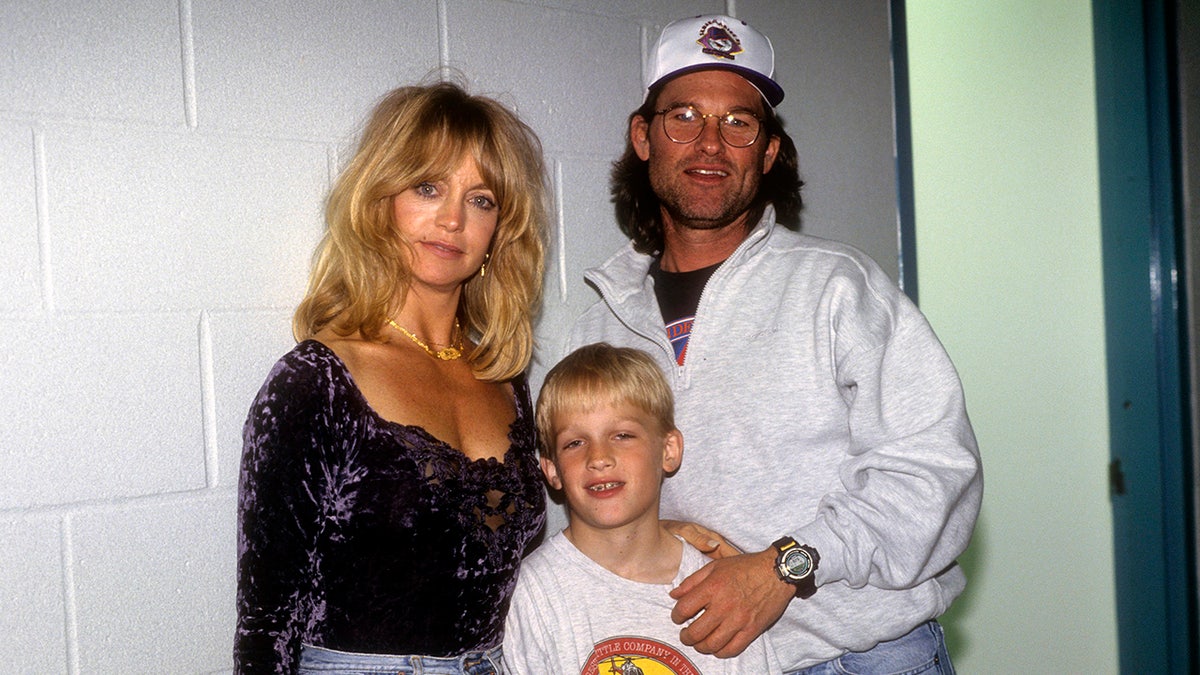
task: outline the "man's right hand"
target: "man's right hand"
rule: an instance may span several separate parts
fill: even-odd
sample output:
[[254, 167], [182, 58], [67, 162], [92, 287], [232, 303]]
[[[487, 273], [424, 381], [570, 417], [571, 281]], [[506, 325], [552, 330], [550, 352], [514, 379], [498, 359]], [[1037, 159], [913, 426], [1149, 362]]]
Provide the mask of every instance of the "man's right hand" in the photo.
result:
[[711, 562], [684, 580], [669, 596], [677, 600], [672, 616], [673, 622], [680, 624], [692, 620], [681, 632], [680, 639], [685, 644], [695, 647], [698, 651], [726, 658], [738, 655], [781, 616], [795, 596], [795, 588], [779, 579], [774, 570], [775, 549], [771, 548], [761, 552], [744, 554]]

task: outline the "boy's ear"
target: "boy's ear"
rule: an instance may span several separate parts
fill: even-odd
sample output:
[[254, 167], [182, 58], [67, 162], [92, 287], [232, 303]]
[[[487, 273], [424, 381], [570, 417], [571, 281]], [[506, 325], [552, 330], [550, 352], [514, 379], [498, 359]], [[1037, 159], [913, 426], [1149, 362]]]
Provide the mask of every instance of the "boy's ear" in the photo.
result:
[[663, 441], [663, 470], [668, 474], [675, 472], [681, 466], [683, 451], [683, 438], [681, 432], [676, 429], [673, 429], [665, 434]]
[[540, 457], [539, 460], [542, 471], [550, 487], [556, 490], [562, 490], [563, 488], [561, 480], [558, 475], [556, 467], [552, 461], [544, 457]]

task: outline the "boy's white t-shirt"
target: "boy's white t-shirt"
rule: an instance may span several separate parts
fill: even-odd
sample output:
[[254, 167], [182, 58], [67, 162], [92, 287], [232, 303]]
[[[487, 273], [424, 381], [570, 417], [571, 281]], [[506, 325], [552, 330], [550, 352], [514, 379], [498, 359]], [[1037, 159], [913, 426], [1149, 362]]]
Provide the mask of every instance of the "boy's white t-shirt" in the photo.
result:
[[509, 675], [639, 675], [778, 675], [782, 670], [766, 637], [757, 638], [740, 656], [726, 660], [700, 653], [678, 641], [681, 627], [672, 622], [670, 615], [675, 602], [667, 593], [710, 560], [684, 541], [680, 570], [671, 584], [642, 583], [619, 577], [584, 555], [560, 532], [542, 544], [522, 563], [507, 619], [503, 648], [504, 660]]

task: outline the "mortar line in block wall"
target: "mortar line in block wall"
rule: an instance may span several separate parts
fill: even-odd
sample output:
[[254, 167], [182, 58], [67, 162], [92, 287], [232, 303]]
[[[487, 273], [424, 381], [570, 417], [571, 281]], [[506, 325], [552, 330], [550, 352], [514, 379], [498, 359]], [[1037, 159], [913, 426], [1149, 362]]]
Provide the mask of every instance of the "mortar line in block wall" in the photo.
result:
[[191, 0], [179, 0], [179, 15], [181, 47], [182, 80], [186, 123], [189, 129], [196, 129], [198, 124], [197, 98], [196, 89], [195, 54], [192, 5]]
[[53, 314], [55, 309], [54, 284], [49, 218], [48, 174], [47, 168], [44, 131], [36, 127], [32, 134], [34, 157], [35, 203], [39, 256], [40, 281], [43, 310], [48, 314]]
[[448, 10], [446, 4], [446, 0], [438, 0], [437, 5], [438, 38], [439, 40], [439, 68], [443, 77], [445, 76], [450, 64], [449, 41]]
[[555, 234], [558, 240], [556, 265], [558, 273], [559, 289], [559, 302], [565, 302], [567, 297], [567, 290], [568, 282], [567, 278], [565, 214], [563, 208], [563, 184], [562, 161], [557, 158], [554, 162], [554, 183], [553, 187], [556, 210], [556, 230]]
[[[202, 486], [159, 493], [138, 494], [80, 499], [76, 501], [39, 505], [8, 507], [0, 510], [0, 519], [25, 516], [68, 517], [84, 513], [88, 514], [125, 512], [132, 508], [179, 505], [192, 502], [198, 499], [219, 499], [236, 498], [237, 484], [233, 483], [214, 487]], [[234, 452], [241, 452], [239, 446]]]
[[63, 594], [65, 653], [67, 672], [73, 675], [80, 673], [78, 647], [78, 622], [77, 601], [75, 592], [74, 555], [73, 538], [71, 534], [72, 516], [66, 513], [60, 520], [60, 545]]
[[204, 441], [204, 454], [206, 481], [206, 486], [210, 488], [217, 486], [220, 479], [217, 440], [217, 417], [215, 407], [215, 386], [213, 368], [213, 343], [210, 317], [208, 311], [201, 311], [199, 326], [199, 364], [201, 380], [202, 417]]
[[[327, 179], [326, 192], [331, 189], [336, 180], [341, 162], [341, 154], [337, 144], [332, 143], [327, 146]], [[322, 212], [322, 221], [325, 215]]]

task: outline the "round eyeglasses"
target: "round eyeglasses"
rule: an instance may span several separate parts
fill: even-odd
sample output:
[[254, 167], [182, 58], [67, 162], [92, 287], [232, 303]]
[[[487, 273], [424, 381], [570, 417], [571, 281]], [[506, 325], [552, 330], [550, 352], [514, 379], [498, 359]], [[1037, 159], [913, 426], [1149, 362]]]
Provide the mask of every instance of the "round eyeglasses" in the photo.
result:
[[691, 106], [676, 106], [671, 108], [656, 111], [654, 115], [663, 115], [663, 130], [671, 141], [681, 144], [691, 143], [700, 136], [705, 126], [707, 118], [717, 118], [720, 135], [724, 142], [733, 147], [746, 147], [752, 145], [758, 138], [762, 125], [759, 117], [747, 111], [727, 112], [723, 114], [702, 113]]

